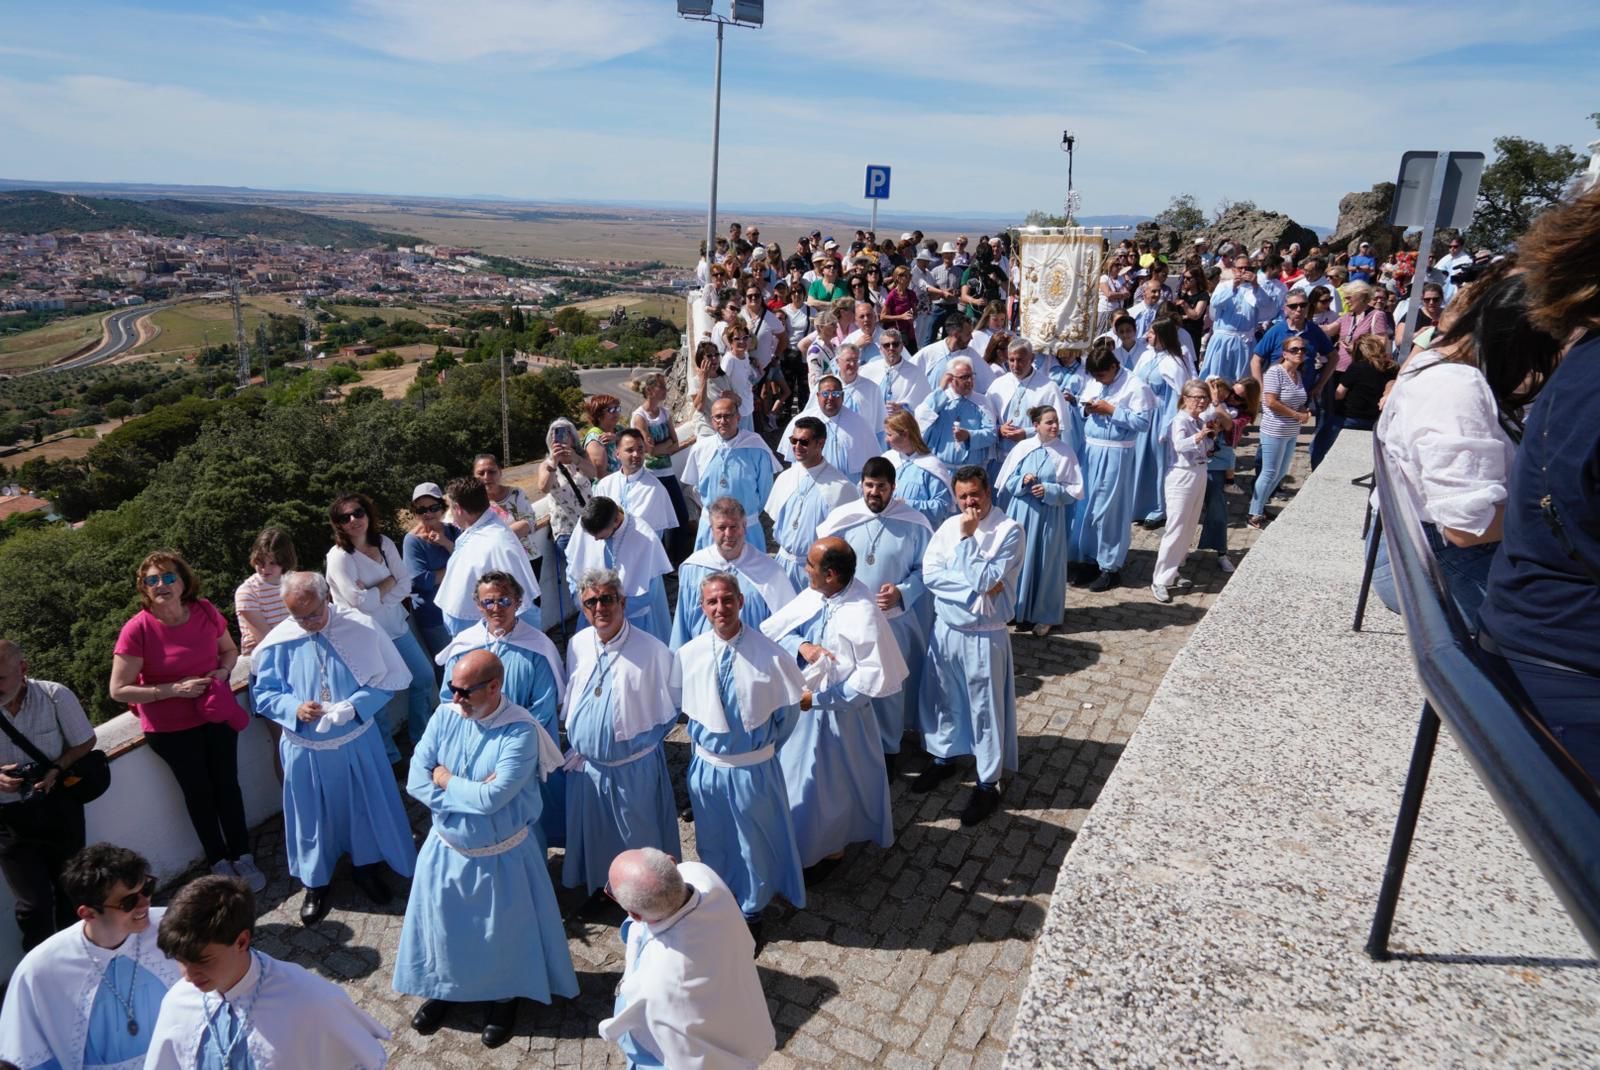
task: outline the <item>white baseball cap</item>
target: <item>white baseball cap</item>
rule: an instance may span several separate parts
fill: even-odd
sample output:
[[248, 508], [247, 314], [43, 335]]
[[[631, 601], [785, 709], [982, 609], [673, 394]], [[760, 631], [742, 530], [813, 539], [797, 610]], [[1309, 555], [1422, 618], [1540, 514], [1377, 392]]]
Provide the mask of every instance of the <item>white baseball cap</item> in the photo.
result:
[[939, 251], [941, 255], [948, 254], [955, 254], [957, 251], [955, 246], [952, 242], [947, 240], [941, 246]]
[[412, 492], [411, 499], [413, 503], [424, 497], [431, 497], [441, 501], [445, 500], [445, 494], [436, 482], [424, 482], [417, 485]]
[[767, 252], [764, 246], [757, 245], [751, 252], [751, 260], [764, 259], [767, 257]]
[[910, 241], [914, 240], [911, 232], [904, 232], [900, 237], [900, 241]]

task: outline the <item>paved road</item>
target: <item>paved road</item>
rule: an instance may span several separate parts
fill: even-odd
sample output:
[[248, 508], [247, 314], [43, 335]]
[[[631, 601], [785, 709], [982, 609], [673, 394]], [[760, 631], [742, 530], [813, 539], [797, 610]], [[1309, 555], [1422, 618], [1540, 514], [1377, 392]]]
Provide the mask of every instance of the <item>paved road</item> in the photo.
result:
[[104, 320], [104, 335], [102, 343], [90, 352], [66, 362], [54, 365], [41, 371], [56, 371], [83, 368], [109, 360], [134, 347], [138, 342], [138, 321], [162, 309], [165, 305], [145, 305], [113, 312]]
[[[771, 907], [758, 965], [781, 1047], [765, 1068], [999, 1068], [1061, 862], [1179, 647], [1227, 581], [1210, 553], [1196, 553], [1187, 569], [1197, 586], [1168, 605], [1154, 603], [1148, 589], [1159, 534], [1136, 529], [1124, 587], [1101, 595], [1069, 591], [1065, 626], [1047, 638], [1014, 635], [1021, 769], [1005, 786], [1004, 810], [977, 829], [962, 828], [956, 818], [970, 787], [951, 782], [929, 796], [910, 794], [904, 780], [893, 785], [895, 844], [887, 850], [857, 846], [831, 876], [808, 889], [807, 908]], [[260, 903], [257, 945], [341, 983], [356, 1001], [394, 1031], [390, 1066], [396, 1069], [622, 1066], [621, 1052], [596, 1037], [596, 1022], [609, 1015], [622, 964], [616, 913], [576, 917], [582, 893], [559, 896], [582, 994], [551, 1007], [523, 1002], [514, 1042], [492, 1053], [480, 1047], [477, 1009], [461, 1012], [437, 1035], [421, 1038], [407, 1024], [418, 1000], [395, 995], [390, 983], [404, 907], [401, 900], [379, 911], [362, 901], [343, 872], [334, 885], [334, 912], [314, 931], [298, 926], [299, 886], [284, 873], [282, 823], [276, 819], [253, 832], [255, 855], [272, 880]], [[1244, 498], [1230, 498], [1230, 539], [1243, 568], [1256, 533], [1244, 525]], [[669, 766], [681, 786], [689, 748], [681, 726], [667, 739]], [[679, 826], [686, 857], [695, 856], [693, 824]], [[1305, 452], [1297, 451], [1294, 477], [1305, 476]], [[426, 815], [412, 805], [412, 823], [425, 829]]]

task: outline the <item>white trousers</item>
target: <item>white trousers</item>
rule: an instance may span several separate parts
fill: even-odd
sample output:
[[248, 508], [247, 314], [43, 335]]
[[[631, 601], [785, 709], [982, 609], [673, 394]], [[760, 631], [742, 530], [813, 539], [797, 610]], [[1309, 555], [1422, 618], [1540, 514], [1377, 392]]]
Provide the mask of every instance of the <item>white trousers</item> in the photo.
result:
[[1167, 522], [1157, 555], [1152, 583], [1162, 586], [1170, 586], [1176, 582], [1180, 565], [1184, 562], [1194, 539], [1204, 498], [1207, 480], [1204, 468], [1190, 468], [1174, 467], [1167, 475], [1164, 482]]

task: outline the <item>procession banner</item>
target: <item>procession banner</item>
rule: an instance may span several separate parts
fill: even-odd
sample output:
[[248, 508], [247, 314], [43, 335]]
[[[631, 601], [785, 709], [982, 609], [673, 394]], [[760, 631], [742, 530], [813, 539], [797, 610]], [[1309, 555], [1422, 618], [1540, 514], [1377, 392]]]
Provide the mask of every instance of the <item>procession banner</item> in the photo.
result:
[[1080, 228], [1068, 228], [1042, 233], [1020, 232], [1021, 274], [1021, 334], [1039, 351], [1082, 350], [1089, 346], [1097, 323], [1098, 283], [1107, 242], [1101, 233]]

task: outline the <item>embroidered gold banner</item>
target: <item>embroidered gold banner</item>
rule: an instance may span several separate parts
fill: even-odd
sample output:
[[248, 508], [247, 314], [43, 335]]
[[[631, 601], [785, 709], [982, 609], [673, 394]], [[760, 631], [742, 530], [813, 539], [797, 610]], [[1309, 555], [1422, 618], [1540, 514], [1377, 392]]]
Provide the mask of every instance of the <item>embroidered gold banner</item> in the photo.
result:
[[1043, 233], [1020, 232], [1019, 239], [1021, 262], [1021, 334], [1039, 350], [1052, 352], [1064, 349], [1087, 349], [1097, 324], [1098, 283], [1107, 243], [1103, 235], [1082, 229], [1072, 228]]

